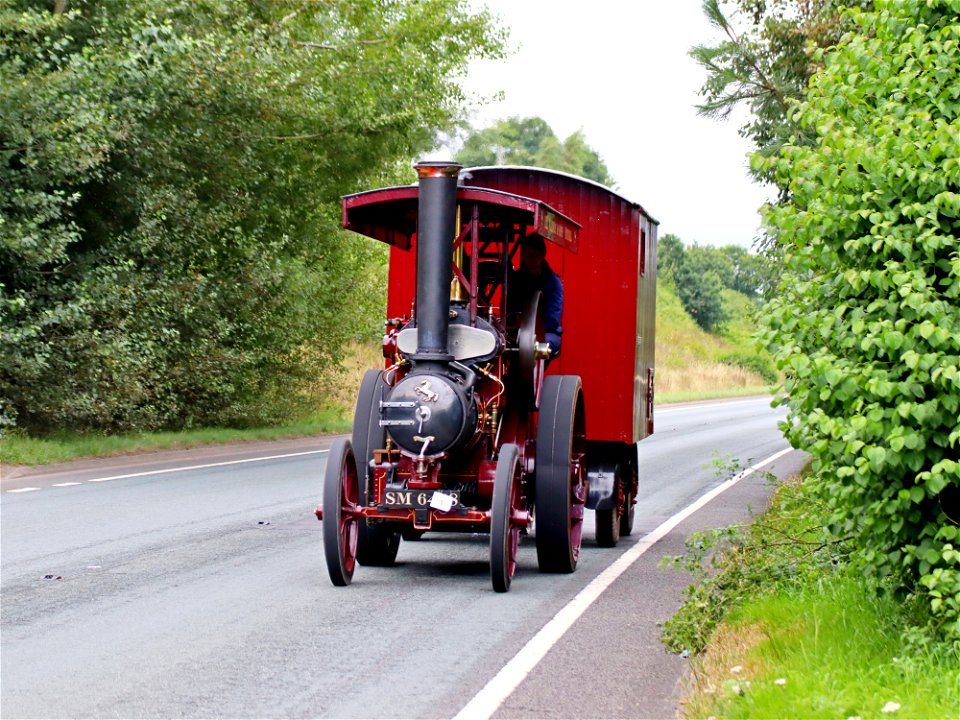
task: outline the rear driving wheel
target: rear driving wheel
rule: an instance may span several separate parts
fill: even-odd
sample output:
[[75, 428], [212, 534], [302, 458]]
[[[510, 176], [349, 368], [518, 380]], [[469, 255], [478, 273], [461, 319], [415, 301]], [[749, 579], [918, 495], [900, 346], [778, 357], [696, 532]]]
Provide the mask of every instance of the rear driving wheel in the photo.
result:
[[543, 382], [537, 432], [535, 491], [536, 539], [539, 569], [543, 572], [568, 573], [575, 571], [580, 552], [586, 493], [585, 479], [586, 467], [585, 459], [586, 439], [584, 404], [580, 378], [576, 376], [548, 376]]
[[520, 510], [519, 453], [518, 445], [506, 444], [501, 448], [495, 471], [491, 524], [490, 561], [491, 578], [494, 590], [498, 592], [505, 592], [509, 590], [515, 570], [520, 539], [520, 526], [516, 521], [516, 513]]
[[323, 501], [323, 525], [322, 529], [324, 552], [330, 579], [336, 587], [350, 585], [356, 565], [360, 518], [358, 473], [350, 439], [338, 438], [330, 448], [324, 478]]
[[517, 337], [520, 390], [520, 396], [531, 411], [536, 409], [540, 395], [545, 367], [545, 360], [537, 358], [537, 346], [545, 337], [545, 320], [541, 309], [542, 293], [536, 291], [530, 298], [522, 315]]
[[[368, 370], [363, 377], [358, 394], [353, 427], [352, 440], [357, 460], [360, 482], [360, 505], [368, 505], [372, 478], [370, 466], [374, 451], [386, 447], [386, 436], [384, 428], [380, 426], [379, 404], [382, 399], [385, 385], [382, 379], [382, 371]], [[399, 549], [400, 533], [380, 523], [369, 524], [362, 519], [359, 525], [357, 562], [365, 566], [388, 566], [394, 563]]]

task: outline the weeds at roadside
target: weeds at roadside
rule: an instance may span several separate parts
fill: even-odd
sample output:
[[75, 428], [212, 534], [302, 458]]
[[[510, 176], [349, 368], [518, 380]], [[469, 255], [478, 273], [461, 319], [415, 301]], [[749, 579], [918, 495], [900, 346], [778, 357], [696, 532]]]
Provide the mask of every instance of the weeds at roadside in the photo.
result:
[[801, 718], [955, 718], [960, 704], [956, 669], [960, 660], [955, 648], [926, 640], [916, 645], [903, 630], [925, 608], [902, 604], [891, 597], [878, 595], [855, 574], [839, 571], [814, 583], [802, 584], [746, 602], [721, 623], [704, 654], [691, 661], [682, 713], [685, 717], [752, 718], [792, 717]]
[[[693, 574], [696, 581], [687, 590], [684, 606], [662, 627], [665, 645], [674, 651], [695, 653], [703, 650], [718, 623], [729, 610], [748, 598], [754, 598], [796, 585], [835, 571], [850, 552], [845, 540], [830, 539], [798, 477], [781, 484], [775, 492], [771, 510], [759, 517], [750, 525], [736, 525], [692, 534], [686, 541], [686, 551], [683, 555], [666, 557], [661, 562], [661, 567], [681, 568]], [[722, 472], [727, 472], [739, 463], [735, 460], [719, 458], [712, 463]], [[765, 472], [768, 482], [777, 483], [776, 478]]]
[[[688, 570], [696, 577], [680, 610], [664, 625], [662, 635], [666, 647], [692, 658], [682, 708], [683, 717], [874, 717], [919, 718], [956, 717], [960, 703], [960, 646], [941, 641], [927, 626], [926, 607], [918, 595], [903, 597], [885, 594], [847, 564], [852, 547], [850, 538], [835, 539], [827, 533], [825, 508], [805, 488], [802, 476], [778, 484], [769, 510], [748, 525], [731, 526], [689, 536], [685, 554], [665, 558], [660, 565]], [[720, 456], [712, 464], [727, 475], [740, 463]]]

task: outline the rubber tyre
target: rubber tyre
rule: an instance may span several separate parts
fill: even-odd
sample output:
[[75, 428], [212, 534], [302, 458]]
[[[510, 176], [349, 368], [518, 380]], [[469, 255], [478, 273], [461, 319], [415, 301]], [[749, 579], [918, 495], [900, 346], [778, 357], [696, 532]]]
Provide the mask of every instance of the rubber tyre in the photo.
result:
[[615, 507], [608, 509], [597, 509], [595, 512], [596, 536], [596, 541], [598, 546], [608, 548], [616, 547], [619, 542], [621, 531], [622, 514], [619, 512], [620, 508]]
[[621, 537], [627, 537], [632, 534], [634, 522], [636, 505], [633, 501], [632, 495], [628, 492], [625, 496], [625, 511], [620, 518], [620, 531], [619, 533]]
[[[386, 387], [382, 379], [383, 371], [367, 370], [361, 382], [354, 417], [352, 440], [360, 476], [360, 503], [365, 506], [368, 502], [368, 493], [372, 480], [369, 470], [369, 463], [373, 456], [373, 451], [384, 447], [386, 443], [386, 432], [379, 424], [379, 405]], [[359, 531], [357, 562], [365, 566], [388, 566], [394, 564], [400, 545], [400, 533], [389, 526], [361, 521]]]
[[595, 511], [596, 533], [596, 540], [599, 547], [611, 548], [616, 547], [620, 539], [621, 517], [617, 515], [615, 509], [599, 509]]
[[586, 443], [585, 416], [581, 381], [578, 376], [549, 376], [544, 379], [537, 430], [535, 490], [536, 542], [539, 568], [541, 572], [570, 573], [576, 569], [581, 547], [583, 518], [586, 497], [584, 476], [586, 465], [584, 456]]
[[509, 591], [515, 570], [520, 538], [520, 528], [512, 521], [514, 509], [519, 509], [519, 484], [518, 480], [519, 460], [519, 447], [514, 444], [505, 444], [500, 450], [495, 472], [491, 517], [490, 563], [491, 579], [494, 590], [501, 593]]
[[345, 586], [351, 583], [355, 571], [360, 520], [357, 515], [359, 511], [359, 479], [351, 442], [346, 438], [337, 438], [330, 448], [324, 477], [323, 500], [323, 525], [322, 530], [324, 553], [330, 578], [335, 586]]
[[629, 498], [624, 489], [626, 485], [626, 480], [623, 475], [623, 466], [618, 464], [615, 468], [615, 491], [617, 502], [614, 508], [606, 509], [597, 509], [595, 512], [596, 538], [598, 546], [610, 548], [617, 546], [622, 533], [624, 515], [627, 511]]
[[628, 466], [626, 470], [626, 475], [622, 480], [625, 491], [625, 499], [624, 512], [621, 518], [620, 533], [621, 537], [627, 537], [632, 534], [634, 524], [636, 505], [636, 499], [634, 487], [638, 487], [637, 478], [637, 472], [635, 467]]

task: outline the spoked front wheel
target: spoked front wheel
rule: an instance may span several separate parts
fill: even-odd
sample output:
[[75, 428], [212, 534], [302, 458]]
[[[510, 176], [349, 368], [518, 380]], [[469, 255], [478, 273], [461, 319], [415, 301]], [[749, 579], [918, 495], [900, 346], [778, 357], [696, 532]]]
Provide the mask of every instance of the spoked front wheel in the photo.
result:
[[330, 448], [324, 479], [323, 500], [323, 539], [324, 553], [330, 578], [335, 586], [348, 586], [352, 580], [356, 564], [360, 517], [358, 472], [350, 440], [346, 438], [337, 438]]
[[581, 379], [577, 376], [548, 376], [543, 382], [537, 432], [535, 484], [536, 542], [539, 568], [542, 572], [571, 573], [576, 569], [581, 547], [583, 518], [586, 500], [585, 463], [586, 441], [585, 416]]
[[[364, 506], [370, 503], [369, 491], [373, 484], [369, 465], [375, 450], [382, 449], [386, 446], [386, 432], [379, 422], [379, 406], [385, 387], [382, 371], [370, 370], [363, 377], [358, 394], [353, 424], [352, 441], [358, 468], [359, 486], [359, 504]], [[398, 552], [401, 535], [395, 529], [382, 523], [370, 523], [361, 519], [358, 528], [357, 563], [366, 566], [388, 566], [394, 563]]]
[[516, 521], [515, 514], [520, 508], [519, 457], [519, 447], [514, 444], [506, 444], [501, 448], [495, 471], [493, 500], [492, 507], [490, 552], [491, 556], [490, 568], [493, 587], [496, 592], [505, 592], [509, 590], [516, 567], [520, 536], [520, 526]]

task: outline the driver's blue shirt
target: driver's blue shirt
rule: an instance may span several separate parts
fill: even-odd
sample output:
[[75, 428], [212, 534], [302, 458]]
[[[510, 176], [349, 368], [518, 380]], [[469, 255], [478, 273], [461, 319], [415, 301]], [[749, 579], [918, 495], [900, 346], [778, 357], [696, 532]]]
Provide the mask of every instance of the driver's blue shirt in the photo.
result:
[[559, 277], [544, 260], [540, 276], [535, 276], [523, 266], [511, 274], [510, 295], [510, 306], [521, 310], [526, 304], [533, 293], [538, 290], [542, 293], [542, 304], [545, 323], [545, 341], [550, 343], [554, 356], [560, 352], [562, 330], [563, 286]]

